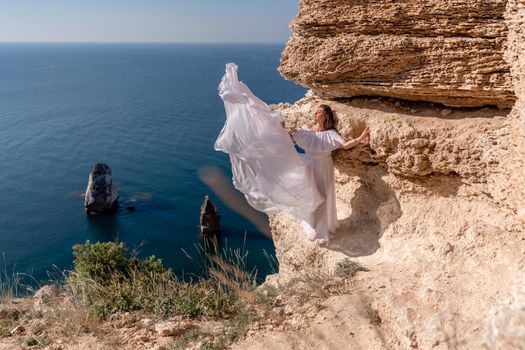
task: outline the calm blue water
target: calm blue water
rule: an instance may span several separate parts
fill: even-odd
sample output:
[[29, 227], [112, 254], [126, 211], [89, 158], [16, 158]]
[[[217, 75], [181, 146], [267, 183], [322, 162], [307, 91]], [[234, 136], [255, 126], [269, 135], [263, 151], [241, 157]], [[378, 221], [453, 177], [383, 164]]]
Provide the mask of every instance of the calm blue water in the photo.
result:
[[[215, 165], [231, 177], [229, 161], [226, 155], [213, 150], [213, 143], [223, 124], [225, 117], [222, 103], [217, 94], [217, 87], [227, 62], [238, 62], [240, 79], [246, 82], [258, 96], [269, 103], [292, 102], [304, 96], [305, 89], [284, 80], [277, 72], [282, 45], [96, 44], [0, 44], [0, 252], [4, 252], [8, 271], [28, 272], [38, 280], [44, 280], [54, 264], [62, 269], [72, 266], [71, 245], [87, 241], [122, 241], [133, 247], [145, 243], [141, 250], [143, 255], [157, 255], [178, 273], [198, 271], [198, 264], [186, 257], [181, 248], [196, 256], [199, 211], [204, 195], [210, 194], [222, 215], [223, 239], [231, 247], [241, 247], [245, 236], [250, 267], [257, 267], [261, 278], [270, 272], [264, 251], [274, 255], [273, 242], [262, 235], [252, 224], [220, 202], [198, 178], [199, 168]], [[137, 211], [129, 214], [123, 207], [115, 217], [86, 218], [83, 208], [83, 194], [92, 166], [99, 161], [110, 165], [122, 202], [138, 199]]]

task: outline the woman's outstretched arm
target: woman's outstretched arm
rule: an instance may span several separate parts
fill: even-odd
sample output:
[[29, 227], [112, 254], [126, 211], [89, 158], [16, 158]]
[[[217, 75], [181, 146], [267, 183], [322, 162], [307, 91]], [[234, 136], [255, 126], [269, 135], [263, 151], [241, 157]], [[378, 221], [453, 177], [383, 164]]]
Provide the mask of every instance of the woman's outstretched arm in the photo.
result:
[[359, 137], [355, 139], [351, 139], [341, 144], [341, 148], [345, 149], [349, 149], [362, 142], [368, 138], [370, 133], [370, 130], [368, 126], [367, 126]]

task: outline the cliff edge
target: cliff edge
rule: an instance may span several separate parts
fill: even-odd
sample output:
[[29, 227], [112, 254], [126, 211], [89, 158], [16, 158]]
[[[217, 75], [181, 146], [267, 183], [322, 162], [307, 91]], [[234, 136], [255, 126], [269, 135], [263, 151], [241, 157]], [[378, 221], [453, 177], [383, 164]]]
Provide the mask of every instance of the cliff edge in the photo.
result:
[[[462, 0], [403, 1], [301, 0], [299, 13], [290, 25], [293, 33], [282, 55], [280, 71], [284, 76], [312, 89], [305, 98], [295, 103], [276, 106], [286, 118], [285, 126], [291, 131], [303, 125], [320, 103], [329, 104], [337, 115], [339, 132], [346, 138], [358, 136], [366, 124], [371, 128], [370, 144], [334, 152], [339, 229], [326, 248], [310, 242], [293, 217], [285, 214], [270, 218], [280, 269], [279, 273], [269, 277], [266, 284], [281, 289], [297, 281], [297, 276], [314, 275], [340, 282], [347, 287], [320, 302], [314, 295], [294, 304], [287, 317], [298, 320], [300, 327], [279, 329], [250, 337], [238, 347], [256, 348], [262, 344], [275, 349], [303, 348], [410, 349], [522, 349], [525, 342], [525, 273], [525, 170], [525, 0], [506, 1], [494, 0], [475, 3]], [[347, 258], [366, 268], [343, 283], [334, 273]]]

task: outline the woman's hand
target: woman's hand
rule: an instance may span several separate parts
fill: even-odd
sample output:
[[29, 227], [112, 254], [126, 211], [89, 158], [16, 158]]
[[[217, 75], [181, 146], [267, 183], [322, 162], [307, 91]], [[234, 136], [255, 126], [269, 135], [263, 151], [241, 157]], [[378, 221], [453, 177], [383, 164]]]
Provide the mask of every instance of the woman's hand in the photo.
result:
[[370, 130], [368, 126], [366, 126], [362, 133], [359, 137], [360, 142], [362, 142], [369, 138], [370, 134]]
[[351, 139], [345, 142], [341, 145], [341, 148], [345, 149], [349, 149], [360, 143], [364, 142], [365, 140], [369, 138], [370, 132], [370, 130], [368, 126], [366, 126], [364, 130], [360, 136], [359, 137], [355, 139]]

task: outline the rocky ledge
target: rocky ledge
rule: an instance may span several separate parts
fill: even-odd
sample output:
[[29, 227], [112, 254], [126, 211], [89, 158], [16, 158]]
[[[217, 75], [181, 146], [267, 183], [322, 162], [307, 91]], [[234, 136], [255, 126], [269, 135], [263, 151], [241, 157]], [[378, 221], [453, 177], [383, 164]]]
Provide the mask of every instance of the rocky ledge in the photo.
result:
[[356, 0], [300, 0], [300, 14], [290, 23], [293, 34], [283, 53], [280, 70], [282, 76], [311, 88], [317, 93], [332, 97], [344, 97], [364, 95], [379, 95], [406, 99], [438, 102], [453, 106], [471, 106], [494, 105], [510, 108], [516, 100], [509, 64], [504, 58], [509, 30], [505, 18], [509, 1], [503, 0], [490, 0], [481, 2], [430, 0], [408, 0], [398, 1], [382, 0], [371, 2]]

